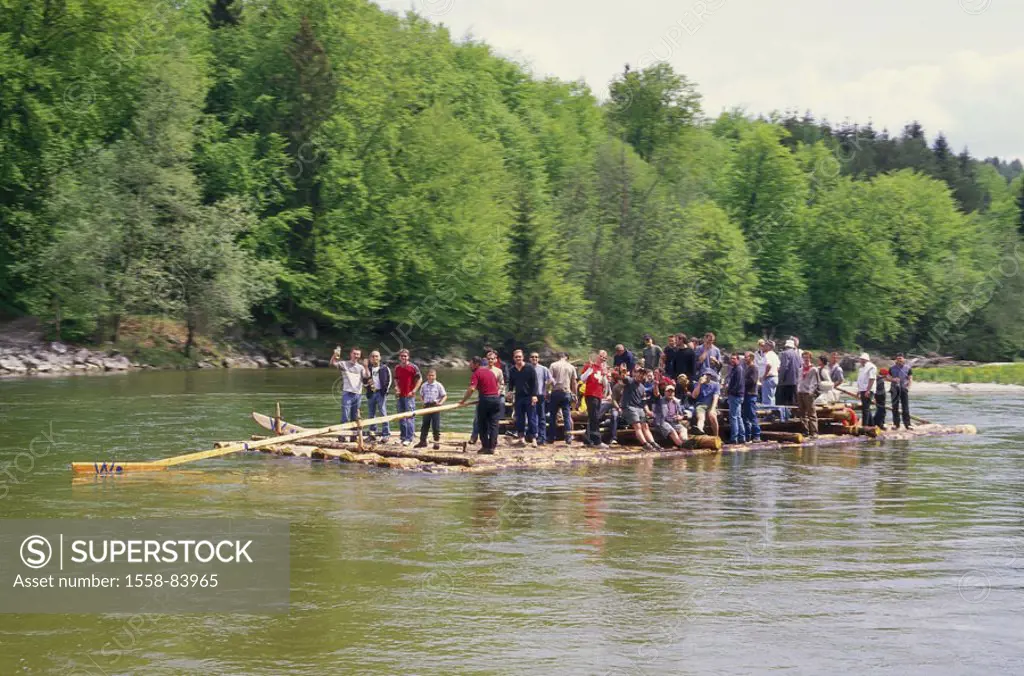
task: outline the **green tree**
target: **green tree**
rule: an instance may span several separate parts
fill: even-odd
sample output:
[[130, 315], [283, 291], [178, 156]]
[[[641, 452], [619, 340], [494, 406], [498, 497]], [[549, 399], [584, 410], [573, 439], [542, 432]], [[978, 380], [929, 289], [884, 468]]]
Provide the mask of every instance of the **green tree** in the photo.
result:
[[768, 330], [797, 330], [804, 326], [810, 311], [806, 296], [807, 287], [803, 259], [800, 254], [803, 241], [800, 230], [808, 194], [806, 175], [801, 170], [796, 157], [780, 143], [786, 132], [775, 125], [759, 123], [741, 134], [732, 163], [724, 174], [723, 203], [732, 218], [741, 228], [751, 248], [759, 274], [758, 295], [764, 302], [758, 321], [761, 327]]
[[[756, 320], [760, 304], [757, 274], [741, 229], [731, 221], [725, 211], [712, 202], [704, 200], [696, 203], [674, 213], [679, 230], [665, 239], [669, 262], [664, 269], [655, 272], [654, 278], [667, 282], [661, 290], [650, 295], [651, 303], [678, 307], [678, 315], [691, 330], [714, 330], [723, 344], [738, 344], [745, 336], [744, 327]], [[668, 329], [678, 328], [678, 323], [669, 323]], [[658, 290], [658, 282], [652, 282], [654, 290]]]
[[271, 263], [257, 260], [237, 243], [242, 235], [253, 228], [255, 219], [239, 200], [229, 199], [212, 206], [201, 206], [194, 202], [170, 227], [170, 236], [165, 241], [162, 261], [169, 279], [168, 309], [172, 315], [181, 318], [188, 332], [184, 348], [185, 356], [191, 356], [198, 332], [215, 334], [223, 328], [249, 319], [251, 307], [273, 293], [274, 287]]
[[661, 62], [639, 71], [633, 71], [627, 65], [622, 75], [610, 83], [609, 90], [608, 114], [611, 125], [643, 160], [652, 161], [657, 151], [674, 140], [687, 127], [692, 125], [700, 112], [700, 97], [695, 87], [685, 76], [675, 73], [669, 64]]
[[908, 274], [899, 268], [890, 238], [876, 214], [878, 209], [891, 209], [889, 204], [873, 204], [872, 185], [843, 177], [832, 190], [824, 192], [809, 212], [806, 252], [810, 302], [815, 311], [816, 322], [815, 333], [816, 343], [852, 346], [863, 341], [881, 343], [895, 338], [905, 331], [905, 305], [899, 301]]

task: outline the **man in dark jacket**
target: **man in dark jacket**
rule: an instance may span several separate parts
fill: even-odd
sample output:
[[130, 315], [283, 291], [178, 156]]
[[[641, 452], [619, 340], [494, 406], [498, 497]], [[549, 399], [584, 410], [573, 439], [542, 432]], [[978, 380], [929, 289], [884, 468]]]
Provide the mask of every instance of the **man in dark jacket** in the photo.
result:
[[904, 353], [896, 355], [895, 363], [889, 369], [890, 395], [892, 406], [893, 422], [894, 428], [898, 429], [901, 421], [901, 408], [902, 410], [902, 423], [907, 430], [913, 429], [909, 410], [909, 390], [912, 384], [913, 376], [912, 368], [906, 363]]
[[677, 336], [673, 334], [668, 336], [667, 340], [667, 344], [663, 351], [664, 357], [664, 373], [670, 380], [674, 382], [678, 375], [676, 368], [676, 354], [679, 348], [677, 346]]
[[745, 396], [745, 369], [739, 358], [739, 354], [734, 352], [730, 357], [729, 363], [730, 367], [726, 383], [729, 409], [730, 443], [737, 444], [745, 443], [746, 439], [745, 425], [742, 416], [742, 408]]
[[[886, 429], [886, 386], [889, 375], [889, 369], [882, 368], [879, 372], [875, 387], [875, 410], [873, 420], [869, 421], [864, 421], [865, 426], [872, 424], [882, 430]], [[898, 418], [895, 423], [898, 428]]]
[[777, 401], [778, 406], [796, 406], [796, 400], [797, 384], [800, 378], [801, 362], [801, 357], [793, 340], [789, 339], [785, 344], [785, 348], [780, 357], [779, 381]]
[[539, 395], [537, 376], [535, 370], [531, 364], [525, 362], [523, 350], [516, 350], [513, 354], [513, 366], [509, 369], [508, 380], [508, 390], [514, 394], [514, 401], [515, 421], [519, 445], [529, 444], [535, 448], [538, 427], [537, 412], [537, 404]]
[[616, 344], [613, 359], [613, 365], [616, 369], [620, 366], [625, 365], [629, 373], [632, 373], [636, 363], [636, 361], [634, 353], [621, 344]]
[[[366, 392], [368, 399], [368, 413], [370, 418], [387, 416], [386, 405], [386, 400], [392, 384], [392, 374], [390, 368], [381, 362], [381, 353], [375, 350], [370, 353], [370, 361], [367, 366], [370, 376], [366, 383]], [[388, 421], [381, 424], [380, 440], [386, 444], [390, 436], [390, 427]], [[369, 433], [375, 436], [377, 435], [377, 424], [369, 426]]]

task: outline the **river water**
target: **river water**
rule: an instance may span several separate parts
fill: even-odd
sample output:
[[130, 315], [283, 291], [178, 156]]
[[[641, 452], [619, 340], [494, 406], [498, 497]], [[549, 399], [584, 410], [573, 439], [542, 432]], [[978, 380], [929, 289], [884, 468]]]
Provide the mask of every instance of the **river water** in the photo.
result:
[[[1024, 669], [1022, 600], [1024, 427], [1020, 415], [1024, 398], [1012, 395], [921, 395], [914, 412], [939, 422], [977, 424], [977, 437], [945, 437], [832, 449], [807, 449], [492, 476], [416, 475], [253, 454], [212, 460], [178, 472], [71, 481], [70, 460], [150, 460], [259, 432], [247, 418], [251, 409], [267, 412], [280, 400], [286, 418], [300, 424], [330, 424], [338, 416], [331, 371], [272, 370], [156, 373], [0, 382], [0, 514], [5, 518], [230, 518], [281, 517], [291, 521], [291, 609], [287, 615], [0, 615], [0, 673], [151, 674], [518, 674], [893, 673], [1021, 673]], [[441, 373], [453, 396], [465, 386], [466, 373]], [[467, 427], [463, 411], [448, 427]]]

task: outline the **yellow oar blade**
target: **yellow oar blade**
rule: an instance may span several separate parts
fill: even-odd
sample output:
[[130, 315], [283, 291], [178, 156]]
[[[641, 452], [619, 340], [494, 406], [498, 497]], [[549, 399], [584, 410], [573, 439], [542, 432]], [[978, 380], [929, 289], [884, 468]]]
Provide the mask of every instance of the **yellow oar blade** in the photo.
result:
[[160, 462], [104, 462], [100, 463], [84, 462], [72, 462], [72, 473], [79, 474], [116, 475], [125, 473], [129, 471], [133, 472], [146, 471], [159, 471], [168, 469], [167, 465]]

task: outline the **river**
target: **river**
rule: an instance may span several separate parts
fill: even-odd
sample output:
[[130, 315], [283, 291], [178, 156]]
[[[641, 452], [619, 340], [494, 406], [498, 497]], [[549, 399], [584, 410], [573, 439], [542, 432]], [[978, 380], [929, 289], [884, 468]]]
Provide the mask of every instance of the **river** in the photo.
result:
[[[862, 673], [1020, 673], [1024, 667], [1022, 602], [1024, 427], [1020, 395], [920, 396], [914, 412], [939, 422], [977, 424], [981, 434], [830, 449], [808, 449], [489, 476], [408, 474], [253, 454], [212, 460], [178, 472], [71, 481], [70, 460], [156, 459], [257, 433], [247, 414], [281, 402], [286, 418], [300, 424], [330, 424], [337, 417], [330, 370], [165, 372], [0, 382], [0, 513], [4, 518], [281, 517], [291, 521], [291, 606], [288, 615], [0, 615], [0, 674], [515, 674]], [[441, 373], [453, 396], [462, 392], [467, 373]]]

